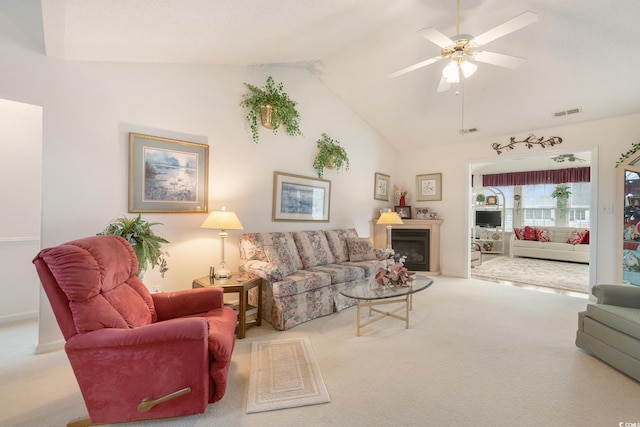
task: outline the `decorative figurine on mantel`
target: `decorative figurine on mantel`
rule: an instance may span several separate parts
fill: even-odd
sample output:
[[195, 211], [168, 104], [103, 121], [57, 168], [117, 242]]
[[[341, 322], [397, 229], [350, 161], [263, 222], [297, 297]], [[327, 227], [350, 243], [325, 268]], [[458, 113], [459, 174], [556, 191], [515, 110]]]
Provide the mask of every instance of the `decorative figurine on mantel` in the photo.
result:
[[394, 195], [396, 199], [396, 202], [398, 206], [405, 206], [408, 200], [409, 196], [409, 194], [407, 190], [398, 187], [394, 185]]

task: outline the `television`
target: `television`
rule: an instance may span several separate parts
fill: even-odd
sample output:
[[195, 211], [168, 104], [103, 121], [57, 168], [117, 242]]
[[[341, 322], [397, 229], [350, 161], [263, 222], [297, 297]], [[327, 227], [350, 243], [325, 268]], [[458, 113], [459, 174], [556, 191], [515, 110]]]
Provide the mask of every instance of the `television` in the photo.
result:
[[502, 219], [500, 211], [487, 211], [477, 210], [475, 213], [475, 225], [479, 227], [493, 228], [497, 228], [502, 226]]

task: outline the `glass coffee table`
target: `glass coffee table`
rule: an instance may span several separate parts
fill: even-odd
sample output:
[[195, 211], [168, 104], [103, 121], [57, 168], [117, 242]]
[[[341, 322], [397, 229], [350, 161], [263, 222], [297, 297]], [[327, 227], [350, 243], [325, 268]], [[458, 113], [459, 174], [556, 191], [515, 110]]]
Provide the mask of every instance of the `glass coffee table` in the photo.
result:
[[[389, 316], [406, 322], [406, 329], [409, 329], [409, 314], [412, 309], [412, 295], [429, 287], [434, 281], [426, 276], [418, 275], [413, 275], [414, 280], [410, 282], [408, 286], [403, 286], [391, 288], [380, 288], [373, 278], [368, 278], [362, 279], [339, 291], [344, 296], [357, 300], [357, 336], [360, 336], [360, 329], [363, 327]], [[369, 307], [369, 317], [371, 317], [373, 312], [383, 315], [374, 317], [361, 323], [361, 307]], [[391, 311], [384, 311], [373, 307], [393, 303], [403, 303], [405, 304]], [[396, 313], [405, 310], [404, 316]]]

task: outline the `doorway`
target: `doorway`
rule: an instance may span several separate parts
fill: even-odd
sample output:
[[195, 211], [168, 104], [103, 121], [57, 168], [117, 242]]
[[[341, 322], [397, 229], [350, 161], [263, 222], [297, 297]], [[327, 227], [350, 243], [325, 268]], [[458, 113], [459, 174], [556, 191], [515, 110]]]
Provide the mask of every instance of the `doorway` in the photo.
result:
[[[595, 178], [597, 174], [597, 153], [595, 149], [579, 149], [574, 151], [568, 150], [557, 150], [534, 154], [528, 153], [520, 157], [503, 157], [496, 159], [473, 161], [469, 164], [471, 186], [469, 193], [471, 195], [482, 187], [482, 175], [534, 171], [546, 171], [560, 169], [590, 167], [591, 171], [588, 191], [586, 195], [587, 202], [586, 216], [588, 214], [590, 234], [590, 243], [587, 249], [590, 263], [578, 265], [573, 263], [565, 263], [568, 270], [581, 270], [581, 275], [576, 281], [587, 280], [579, 292], [587, 295], [594, 283], [595, 271], [595, 265], [594, 258], [597, 235], [595, 228], [597, 215], [597, 182]], [[505, 199], [507, 204], [505, 211], [508, 218], [505, 225], [505, 243], [503, 253], [499, 255], [489, 253], [483, 254], [483, 259], [490, 263], [492, 259], [503, 258], [500, 262], [507, 263], [511, 258], [510, 249], [510, 243], [514, 225], [519, 226], [524, 223], [523, 204], [521, 197], [521, 187], [518, 192], [510, 192]], [[470, 201], [469, 222], [470, 236], [468, 246], [471, 253], [474, 222], [473, 211], [475, 201]], [[547, 288], [542, 290], [558, 293], [573, 287], [561, 285], [567, 289], [562, 289], [560, 283], [556, 289], [551, 282]], [[575, 223], [576, 218], [583, 218], [584, 213], [571, 212], [570, 216]], [[527, 209], [527, 220], [530, 224], [533, 219], [533, 209]], [[529, 284], [517, 282], [516, 285], [539, 287], [536, 283]], [[549, 195], [554, 191], [555, 185], [549, 184], [548, 189]], [[474, 276], [471, 265], [469, 265], [469, 278]], [[522, 258], [531, 260], [534, 265], [536, 258]], [[516, 208], [520, 210], [519, 216], [515, 214]], [[535, 262], [543, 266], [545, 262]], [[555, 260], [557, 264], [562, 260]]]

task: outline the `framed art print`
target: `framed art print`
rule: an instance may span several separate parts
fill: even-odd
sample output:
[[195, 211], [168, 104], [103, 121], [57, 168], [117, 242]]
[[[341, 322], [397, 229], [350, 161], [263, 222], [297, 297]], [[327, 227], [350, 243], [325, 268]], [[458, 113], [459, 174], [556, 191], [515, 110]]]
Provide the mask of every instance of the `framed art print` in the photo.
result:
[[330, 216], [330, 207], [331, 181], [327, 180], [284, 173], [275, 171], [274, 173], [272, 216], [273, 221], [308, 221], [329, 222]]
[[395, 206], [395, 212], [398, 213], [398, 216], [403, 219], [411, 219], [411, 206]]
[[390, 193], [390, 177], [391, 176], [376, 172], [374, 178], [374, 199], [376, 200], [389, 201]]
[[134, 133], [130, 133], [129, 186], [129, 212], [136, 213], [152, 212], [165, 213], [208, 213], [208, 161], [209, 145]]
[[437, 201], [442, 200], [442, 182], [441, 184], [442, 177], [442, 173], [437, 173], [433, 174], [416, 175], [416, 201]]

